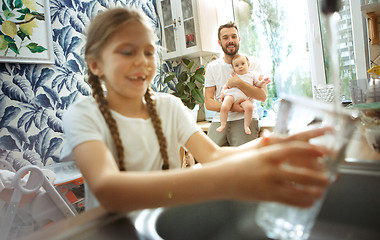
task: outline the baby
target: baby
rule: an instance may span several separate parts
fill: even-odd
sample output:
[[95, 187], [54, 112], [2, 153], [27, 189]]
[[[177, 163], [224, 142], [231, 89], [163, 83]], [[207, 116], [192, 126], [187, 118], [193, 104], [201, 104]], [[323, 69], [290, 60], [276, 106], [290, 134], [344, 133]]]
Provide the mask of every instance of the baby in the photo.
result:
[[[246, 96], [240, 89], [236, 88], [229, 88], [225, 85], [224, 85], [221, 92], [222, 105], [220, 111], [220, 116], [221, 126], [216, 129], [218, 132], [222, 132], [225, 128], [227, 123], [228, 114], [234, 102], [240, 99], [246, 99], [240, 104], [244, 110], [244, 129], [246, 134], [250, 135], [251, 131], [249, 127], [252, 121], [252, 116], [254, 107], [251, 99]], [[253, 84], [257, 87], [261, 88], [271, 82], [268, 78], [264, 78], [263, 75], [253, 71], [249, 72], [249, 61], [247, 57], [242, 55], [237, 54], [232, 60], [232, 66], [235, 73], [240, 79], [250, 84]]]

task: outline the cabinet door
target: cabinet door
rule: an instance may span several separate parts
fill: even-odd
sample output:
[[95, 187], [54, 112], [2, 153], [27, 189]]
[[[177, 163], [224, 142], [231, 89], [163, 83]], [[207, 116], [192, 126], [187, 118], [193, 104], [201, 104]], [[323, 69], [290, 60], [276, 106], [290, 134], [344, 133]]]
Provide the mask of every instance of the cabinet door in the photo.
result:
[[179, 49], [177, 45], [176, 38], [178, 38], [177, 33], [177, 17], [175, 16], [176, 12], [172, 10], [176, 10], [172, 7], [172, 1], [176, 1], [174, 0], [160, 0], [156, 2], [159, 10], [159, 16], [162, 22], [161, 21], [162, 27], [162, 41], [164, 49], [164, 53], [171, 54], [176, 54], [177, 50]]
[[218, 27], [217, 22], [216, 1], [194, 0], [157, 0], [157, 8], [162, 27], [163, 60], [171, 60], [184, 57], [190, 58], [197, 57], [207, 54], [211, 54], [218, 53], [218, 48], [216, 36], [216, 32]]
[[181, 39], [183, 48], [186, 49], [196, 46], [197, 46], [197, 35], [195, 21], [195, 14], [194, 14], [196, 6], [193, 4], [193, 0], [182, 0], [181, 3], [182, 16], [182, 20], [178, 20], [180, 21], [181, 28], [182, 26], [184, 30], [179, 32], [183, 35], [178, 39]]

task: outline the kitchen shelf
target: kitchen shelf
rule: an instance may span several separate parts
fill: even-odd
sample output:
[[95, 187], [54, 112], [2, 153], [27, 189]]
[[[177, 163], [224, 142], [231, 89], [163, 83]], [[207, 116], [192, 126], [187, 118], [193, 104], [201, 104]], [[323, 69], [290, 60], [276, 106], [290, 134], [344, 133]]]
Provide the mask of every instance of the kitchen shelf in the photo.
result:
[[380, 2], [375, 3], [367, 4], [361, 6], [361, 10], [364, 16], [366, 17], [366, 14], [371, 12], [375, 12], [377, 16], [380, 16]]

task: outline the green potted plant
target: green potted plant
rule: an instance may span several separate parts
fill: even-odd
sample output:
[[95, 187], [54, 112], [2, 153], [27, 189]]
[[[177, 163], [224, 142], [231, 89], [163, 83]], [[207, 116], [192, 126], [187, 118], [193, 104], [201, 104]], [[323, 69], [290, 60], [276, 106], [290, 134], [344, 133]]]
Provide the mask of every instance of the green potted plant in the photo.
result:
[[167, 72], [164, 81], [166, 84], [170, 81], [175, 81], [175, 88], [172, 94], [180, 98], [186, 107], [187, 106], [191, 111], [198, 104], [200, 105], [204, 103], [203, 87], [204, 81], [204, 75], [203, 75], [205, 71], [204, 66], [199, 67], [194, 70], [194, 60], [182, 59], [182, 62], [185, 66], [185, 68], [178, 72]]

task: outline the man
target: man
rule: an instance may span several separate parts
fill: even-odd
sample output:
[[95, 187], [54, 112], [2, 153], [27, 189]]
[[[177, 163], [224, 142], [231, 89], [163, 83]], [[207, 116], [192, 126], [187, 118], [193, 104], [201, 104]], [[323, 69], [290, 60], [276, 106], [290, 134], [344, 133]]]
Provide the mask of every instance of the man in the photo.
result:
[[[259, 125], [257, 111], [255, 107], [251, 125], [250, 126], [251, 134], [249, 135], [244, 132], [244, 111], [240, 104], [244, 99], [235, 102], [228, 116], [226, 129], [221, 132], [215, 131], [220, 125], [220, 115], [219, 113], [221, 105], [220, 93], [224, 84], [227, 84], [229, 88], [236, 87], [243, 91], [248, 97], [264, 102], [267, 96], [267, 90], [266, 86], [262, 88], [246, 83], [236, 76], [230, 76], [233, 70], [231, 63], [233, 57], [238, 53], [240, 40], [236, 23], [230, 22], [220, 26], [218, 30], [218, 42], [224, 53], [222, 57], [208, 64], [205, 76], [205, 105], [208, 110], [213, 111], [217, 111], [208, 130], [208, 135], [214, 142], [220, 146], [238, 146], [254, 139], [258, 137], [259, 131]], [[249, 71], [256, 71], [262, 74], [261, 66], [257, 59], [253, 57], [249, 57], [250, 66]]]

